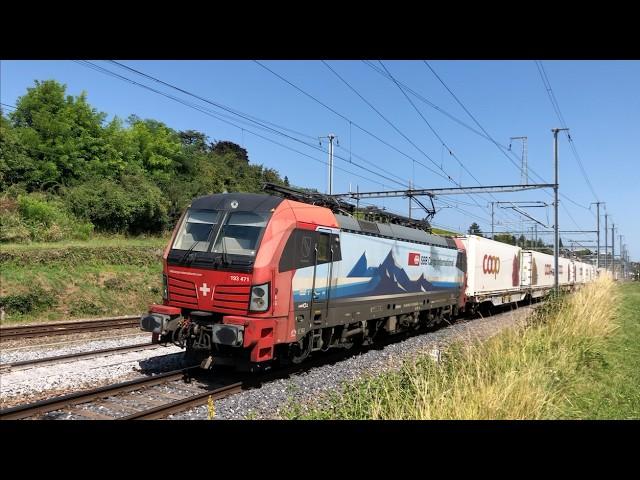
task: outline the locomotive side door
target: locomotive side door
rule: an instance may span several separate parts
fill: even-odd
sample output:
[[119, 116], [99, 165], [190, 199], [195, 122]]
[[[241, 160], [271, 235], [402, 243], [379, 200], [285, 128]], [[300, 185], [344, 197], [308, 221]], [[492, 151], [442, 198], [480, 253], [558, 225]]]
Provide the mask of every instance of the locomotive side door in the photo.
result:
[[326, 326], [330, 303], [332, 282], [334, 254], [334, 249], [332, 245], [332, 233], [318, 230], [314, 248], [315, 252], [315, 264], [312, 287], [311, 298], [311, 314], [312, 328], [317, 328]]

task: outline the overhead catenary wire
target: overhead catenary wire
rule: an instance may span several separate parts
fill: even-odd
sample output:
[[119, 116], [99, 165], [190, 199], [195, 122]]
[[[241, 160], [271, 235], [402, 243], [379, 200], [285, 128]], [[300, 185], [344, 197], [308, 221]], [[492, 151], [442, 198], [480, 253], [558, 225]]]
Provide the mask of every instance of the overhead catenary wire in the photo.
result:
[[[475, 180], [478, 185], [482, 185], [481, 183], [473, 174], [447, 144], [411, 99], [405, 91], [398, 80], [391, 73], [382, 61], [378, 61], [384, 70], [401, 92], [406, 99], [435, 136], [441, 144], [444, 149], [446, 149], [450, 156], [452, 156], [467, 173]], [[490, 194], [490, 197], [497, 200], [493, 194]]]
[[[428, 62], [424, 61], [423, 62], [430, 70], [461, 107], [472, 119], [484, 133], [483, 137], [489, 139], [510, 162], [519, 170], [521, 167], [508, 155], [510, 154], [517, 159], [514, 153], [505, 146], [496, 141], [486, 130], [455, 94], [435, 71]], [[589, 208], [576, 202], [566, 195], [562, 193], [559, 193], [560, 196], [577, 206], [587, 210]], [[532, 168], [530, 166], [528, 170], [543, 183], [549, 183]], [[551, 196], [550, 192], [545, 192]]]
[[[203, 97], [192, 93], [182, 88], [176, 86], [133, 68], [115, 61], [111, 62], [133, 72], [143, 76], [149, 79], [193, 97], [234, 114], [251, 122], [278, 134], [283, 135], [283, 133], [271, 128], [265, 126], [264, 124], [269, 124], [279, 128], [293, 132], [305, 137], [312, 139], [314, 143], [300, 142], [301, 141], [288, 135], [284, 135], [293, 140], [304, 144], [310, 147], [315, 148], [315, 142], [317, 138], [282, 126], [256, 117]], [[393, 173], [386, 171], [373, 162], [367, 160], [360, 156], [353, 154], [358, 158], [393, 176]], [[353, 164], [359, 168], [364, 168], [359, 165], [343, 157], [338, 156], [334, 154], [335, 157]], [[406, 183], [398, 183], [397, 181], [385, 176], [380, 176], [395, 183], [406, 186]], [[367, 169], [371, 173], [378, 174], [368, 169]], [[403, 180], [399, 177], [395, 177], [401, 180]]]
[[[478, 126], [491, 140], [506, 158], [509, 159], [514, 166], [519, 169], [520, 167], [511, 159], [509, 157], [500, 145], [491, 136], [475, 117], [459, 99], [434, 70], [428, 62], [424, 61], [423, 62], [453, 97], [456, 101]], [[573, 223], [577, 226], [577, 223], [564, 205], [565, 204], [559, 204], [567, 214]], [[581, 205], [561, 193], [559, 195], [580, 207], [588, 210], [588, 208]], [[540, 180], [544, 183], [548, 183], [536, 172], [532, 168], [528, 169]], [[545, 191], [547, 195], [552, 196], [550, 192]]]
[[349, 118], [345, 115], [337, 111], [331, 107], [288, 80], [284, 77], [257, 60], [254, 60], [254, 62], [269, 72], [301, 93], [314, 101], [341, 118], [368, 135], [405, 157], [418, 163], [423, 165], [426, 169], [446, 180], [447, 177], [425, 165], [421, 162], [410, 155], [402, 151], [382, 138], [363, 127], [358, 123]]
[[[260, 66], [285, 83], [344, 120], [357, 128], [405, 157], [422, 166], [429, 171], [444, 179], [457, 184], [453, 178], [443, 170], [444, 175], [425, 164], [414, 157], [399, 149], [362, 126], [345, 115], [339, 112], [303, 89], [261, 62], [254, 60], [255, 63]], [[432, 163], [442, 170], [440, 166], [424, 152], [423, 152]], [[479, 209], [484, 207], [478, 205]]]
[[[562, 128], [568, 128], [564, 117], [561, 111], [558, 101], [552, 88], [544, 66], [541, 61], [535, 61], [537, 68], [552, 106], [561, 124]], [[584, 178], [589, 188], [597, 201], [599, 201], [598, 195], [595, 191], [583, 164], [571, 135], [567, 129], [567, 135], [572, 151]]]
[[[149, 90], [156, 93], [193, 108], [195, 104], [183, 100], [166, 93], [153, 88], [129, 78], [118, 74], [109, 70], [87, 61], [75, 61], [107, 74]], [[306, 142], [279, 131], [271, 127], [266, 126], [255, 120], [248, 120], [252, 125], [267, 131], [280, 135], [304, 145], [315, 150], [327, 153], [327, 151], [316, 144]], [[397, 184], [404, 186], [406, 185], [363, 166], [353, 161], [349, 162], [346, 158], [334, 154], [334, 157], [349, 163], [368, 172]], [[228, 123], [230, 122], [218, 117], [229, 117], [216, 111], [214, 114], [218, 120]], [[198, 104], [198, 110], [202, 111], [205, 109], [210, 113], [214, 113], [209, 109]], [[241, 114], [235, 113], [244, 119], [248, 118], [246, 114]], [[244, 128], [244, 130], [255, 135], [256, 133]], [[233, 126], [239, 129], [243, 128], [234, 123]], [[382, 185], [380, 182], [374, 181], [377, 185]], [[166, 83], [161, 80], [155, 79], [161, 83]], [[242, 120], [236, 120], [242, 123], [247, 123]], [[347, 170], [341, 169], [343, 171], [353, 174]], [[227, 109], [227, 111], [232, 111], [232, 109]], [[361, 176], [359, 178], [367, 178]], [[144, 74], [146, 76], [151, 76]]]
[[[133, 83], [162, 95], [174, 101], [178, 101], [184, 105], [197, 110], [241, 130], [245, 130], [250, 134], [258, 136], [258, 137], [287, 149], [295, 152], [327, 166], [327, 162], [320, 160], [305, 153], [287, 146], [255, 132], [240, 126], [236, 123], [226, 121], [221, 118], [224, 114], [217, 112], [214, 113], [211, 109], [206, 109], [199, 105], [194, 104], [172, 96], [158, 90], [153, 89], [147, 85], [143, 85], [133, 81]], [[269, 125], [284, 129], [297, 135], [307, 135], [297, 131], [280, 126], [272, 122], [256, 120], [258, 118], [247, 114], [238, 113], [238, 111], [229, 108], [227, 112], [237, 115], [242, 119], [237, 121], [247, 124], [247, 121], [260, 129], [274, 134], [281, 135], [290, 140], [298, 142], [307, 147], [326, 153], [326, 150], [317, 147], [292, 136], [286, 134], [273, 128], [269, 127]], [[347, 158], [336, 156], [338, 158], [359, 168], [364, 168], [364, 170], [374, 175], [397, 184], [405, 186], [404, 182], [397, 181], [391, 177], [402, 178], [389, 171], [390, 177], [379, 174], [379, 172], [362, 166], [353, 161], [351, 157]], [[340, 169], [350, 174], [379, 185], [383, 184], [370, 178], [364, 177], [348, 170]], [[385, 170], [375, 165], [375, 169]], [[117, 75], [114, 71], [109, 74]], [[358, 158], [355, 153], [352, 157]], [[131, 78], [126, 80], [132, 82]]]
[[[192, 103], [145, 85], [89, 62], [83, 61], [75, 61], [93, 69], [128, 82], [140, 87], [146, 89], [201, 112], [218, 120], [239, 129], [243, 128], [231, 121], [223, 119], [220, 114], [213, 112], [203, 106]], [[246, 132], [306, 157], [328, 166], [327, 162], [316, 158], [305, 153], [264, 136], [246, 128], [244, 128]], [[336, 166], [335, 168], [373, 183], [383, 186], [380, 182]], [[326, 153], [325, 150], [315, 145], [308, 145], [315, 149]], [[379, 176], [378, 172], [371, 172], [373, 173]], [[358, 165], [352, 162], [353, 165]]]
[[[437, 168], [445, 175], [437, 174], [441, 177], [447, 179], [455, 184], [457, 184], [453, 178], [430, 156], [414, 142], [392, 122], [383, 114], [356, 89], [330, 66], [325, 60], [320, 61], [338, 78], [379, 116], [397, 132], [401, 136], [432, 163]], [[418, 160], [412, 159], [420, 165], [435, 173], [430, 167], [428, 167]]]
[[[426, 157], [429, 161], [442, 171], [448, 180], [459, 187], [461, 187], [460, 183], [455, 181], [443, 168], [442, 166], [437, 164], [427, 153], [418, 146], [381, 112], [344, 78], [339, 74], [326, 62], [322, 60], [323, 64], [367, 105], [399, 134]], [[468, 193], [466, 194], [476, 203], [479, 208], [484, 208]], [[422, 162], [417, 161], [420, 165], [425, 166]]]
[[[299, 140], [288, 135], [266, 126], [260, 122], [255, 120], [257, 118], [222, 105], [217, 102], [213, 102], [200, 96], [193, 94], [184, 89], [175, 86], [140, 71], [127, 66], [122, 66], [125, 68], [152, 80], [175, 89], [218, 107], [223, 109], [235, 115], [239, 116], [244, 120], [248, 120], [256, 124], [263, 129], [286, 137], [299, 142], [307, 146], [321, 151], [325, 153], [327, 152], [323, 149], [319, 149], [314, 145]], [[83, 62], [90, 65], [91, 65], [100, 71], [143, 87], [177, 101], [181, 103], [186, 104], [185, 102], [170, 95], [168, 95], [164, 92], [160, 92], [145, 85], [140, 84], [127, 77], [122, 77], [122, 76], [103, 68], [89, 62]], [[350, 163], [371, 173], [380, 177], [401, 185], [406, 186], [405, 184], [380, 174], [367, 168], [357, 164], [351, 160]], [[359, 177], [372, 181], [370, 178], [359, 176]], [[336, 157], [346, 161], [347, 160], [337, 155]], [[352, 174], [354, 173], [347, 170], [342, 170]], [[307, 155], [309, 158], [313, 158], [316, 162], [318, 160]], [[202, 111], [201, 106], [197, 110]], [[234, 124], [233, 125], [237, 128], [241, 128]], [[271, 125], [278, 125], [271, 122]], [[188, 105], [193, 108], [193, 104]], [[218, 111], [216, 115], [221, 115]], [[253, 134], [255, 134], [255, 132], [248, 131]], [[300, 152], [292, 149], [299, 154]], [[374, 183], [381, 184], [378, 182], [372, 182]], [[321, 163], [326, 164], [326, 162], [322, 162]], [[216, 118], [221, 119], [217, 117], [213, 117]], [[261, 136], [261, 138], [266, 138]]]

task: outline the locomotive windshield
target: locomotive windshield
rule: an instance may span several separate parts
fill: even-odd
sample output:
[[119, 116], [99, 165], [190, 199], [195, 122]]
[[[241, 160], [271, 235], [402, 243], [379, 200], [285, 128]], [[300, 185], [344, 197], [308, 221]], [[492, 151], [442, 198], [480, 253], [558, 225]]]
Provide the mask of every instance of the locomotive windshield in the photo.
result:
[[202, 252], [255, 256], [257, 244], [261, 234], [268, 220], [269, 213], [255, 212], [235, 212], [227, 213], [211, 210], [194, 210], [190, 209], [185, 216], [172, 248], [179, 250], [188, 250]]
[[188, 210], [173, 245], [173, 249], [186, 250], [190, 249], [194, 251], [207, 252], [211, 243], [207, 241], [214, 229], [220, 218], [220, 212], [211, 210]]
[[214, 245], [213, 252], [218, 252], [234, 254], [255, 256], [255, 251], [259, 237], [268, 220], [268, 214], [256, 212], [234, 212], [229, 214], [225, 222], [221, 228]]

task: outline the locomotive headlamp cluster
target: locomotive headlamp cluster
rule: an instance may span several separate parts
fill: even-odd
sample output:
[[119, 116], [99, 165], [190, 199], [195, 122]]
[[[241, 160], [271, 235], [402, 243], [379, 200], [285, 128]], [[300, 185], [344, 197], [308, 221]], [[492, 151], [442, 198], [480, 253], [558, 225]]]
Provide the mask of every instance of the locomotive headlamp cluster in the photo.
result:
[[266, 311], [269, 307], [269, 283], [255, 286], [251, 289], [250, 311], [262, 312]]

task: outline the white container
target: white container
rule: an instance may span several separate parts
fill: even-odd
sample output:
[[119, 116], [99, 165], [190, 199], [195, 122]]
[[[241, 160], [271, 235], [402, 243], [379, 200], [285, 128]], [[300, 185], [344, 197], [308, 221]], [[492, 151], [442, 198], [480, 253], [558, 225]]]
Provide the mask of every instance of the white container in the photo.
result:
[[495, 305], [522, 300], [524, 296], [520, 283], [520, 260], [521, 248], [481, 237], [471, 235], [459, 237], [465, 247], [467, 255], [467, 281], [466, 294], [468, 301], [478, 303], [489, 301]]
[[558, 261], [559, 267], [559, 285], [572, 285], [575, 281], [575, 269], [574, 262], [567, 258], [559, 257]]
[[[535, 251], [523, 250], [522, 253], [521, 285], [532, 289], [553, 287], [554, 283], [554, 256]], [[559, 260], [559, 266], [562, 266], [560, 258]], [[559, 267], [559, 271], [563, 270]]]

